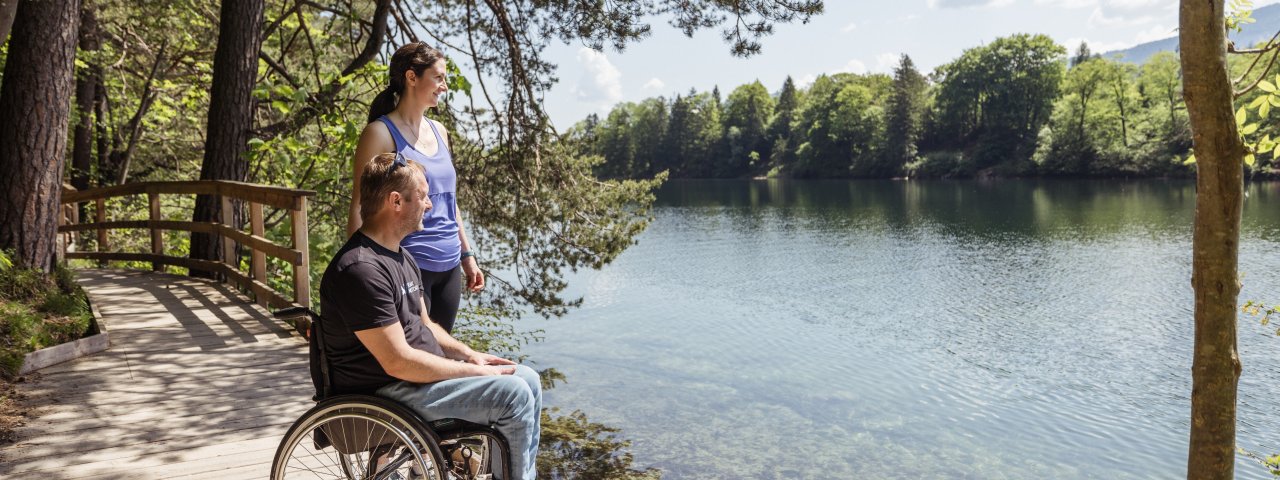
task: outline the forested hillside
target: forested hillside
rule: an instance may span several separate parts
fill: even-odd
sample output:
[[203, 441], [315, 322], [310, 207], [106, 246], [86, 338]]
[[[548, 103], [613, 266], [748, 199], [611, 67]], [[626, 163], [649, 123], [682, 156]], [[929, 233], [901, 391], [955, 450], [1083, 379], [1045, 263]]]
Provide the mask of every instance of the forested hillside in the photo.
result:
[[[790, 78], [776, 88], [753, 82], [734, 88], [724, 97], [718, 89], [620, 104], [602, 118], [594, 115], [575, 125], [571, 133], [584, 140], [588, 152], [605, 158], [595, 171], [606, 178], [644, 178], [666, 170], [675, 178], [739, 178], [744, 177], [851, 178], [1029, 176], [1192, 176], [1195, 168], [1187, 163], [1191, 142], [1177, 56], [1168, 52], [1157, 53], [1139, 66], [1093, 54], [1083, 43], [1072, 52], [1043, 35], [1017, 34], [966, 50], [957, 58], [926, 75], [904, 54], [892, 75], [843, 73], [820, 76], [811, 85], [799, 86]], [[1248, 169], [1251, 176], [1274, 176], [1274, 164], [1269, 152]], [[1253, 56], [1232, 55], [1230, 59], [1235, 75], [1242, 75]], [[1280, 136], [1274, 125], [1264, 125], [1258, 135]], [[1262, 92], [1254, 92], [1241, 99], [1246, 103]]]

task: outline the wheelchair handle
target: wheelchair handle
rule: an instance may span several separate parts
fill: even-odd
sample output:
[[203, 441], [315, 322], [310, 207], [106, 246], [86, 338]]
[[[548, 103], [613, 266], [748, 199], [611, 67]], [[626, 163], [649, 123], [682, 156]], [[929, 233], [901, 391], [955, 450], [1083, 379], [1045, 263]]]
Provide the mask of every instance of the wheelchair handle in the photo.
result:
[[277, 310], [272, 312], [272, 315], [277, 318], [288, 318], [297, 316], [301, 314], [306, 314], [313, 318], [317, 318], [319, 315], [314, 311], [307, 307], [299, 306], [295, 306]]

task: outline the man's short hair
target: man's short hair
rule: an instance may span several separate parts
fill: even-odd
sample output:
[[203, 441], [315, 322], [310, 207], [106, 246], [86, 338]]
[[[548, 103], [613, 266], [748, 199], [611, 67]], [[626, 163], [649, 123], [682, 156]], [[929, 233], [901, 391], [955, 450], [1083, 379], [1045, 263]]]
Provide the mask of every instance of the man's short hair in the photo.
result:
[[422, 165], [403, 157], [400, 153], [381, 153], [371, 159], [361, 173], [360, 202], [360, 212], [362, 223], [378, 213], [390, 193], [394, 191], [406, 196], [415, 185], [416, 176], [425, 176], [425, 171]]

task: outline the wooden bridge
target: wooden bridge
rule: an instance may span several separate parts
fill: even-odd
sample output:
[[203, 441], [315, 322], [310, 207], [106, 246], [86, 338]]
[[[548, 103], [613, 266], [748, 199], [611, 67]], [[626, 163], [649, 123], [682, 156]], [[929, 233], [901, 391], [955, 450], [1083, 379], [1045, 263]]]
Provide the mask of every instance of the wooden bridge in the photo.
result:
[[[150, 263], [153, 271], [98, 268], [78, 271], [101, 327], [109, 335], [110, 349], [44, 369], [17, 386], [34, 414], [17, 432], [18, 442], [0, 449], [0, 478], [67, 479], [227, 478], [266, 479], [275, 448], [288, 426], [312, 405], [305, 341], [294, 326], [272, 318], [266, 308], [309, 303], [306, 201], [311, 192], [225, 182], [180, 182], [137, 184], [64, 194], [68, 222], [59, 228], [70, 247], [66, 258]], [[200, 223], [162, 219], [160, 195], [212, 194], [222, 197], [224, 217], [222, 222]], [[165, 255], [164, 230], [201, 231], [222, 236], [227, 262], [201, 261]], [[145, 195], [150, 206], [150, 219], [108, 219], [107, 201], [129, 195]], [[148, 229], [151, 239], [149, 252], [111, 252], [107, 230]], [[287, 211], [292, 228], [291, 245], [280, 245], [264, 237], [264, 205]], [[268, 254], [292, 266], [292, 300], [272, 289], [265, 258]], [[226, 283], [163, 272], [165, 264], [217, 272]], [[75, 251], [74, 232], [97, 231], [97, 251]], [[247, 208], [251, 232], [242, 232], [232, 226], [231, 208]], [[78, 202], [95, 202], [94, 222], [80, 224], [74, 210]], [[247, 250], [249, 273], [240, 271], [236, 245]]]

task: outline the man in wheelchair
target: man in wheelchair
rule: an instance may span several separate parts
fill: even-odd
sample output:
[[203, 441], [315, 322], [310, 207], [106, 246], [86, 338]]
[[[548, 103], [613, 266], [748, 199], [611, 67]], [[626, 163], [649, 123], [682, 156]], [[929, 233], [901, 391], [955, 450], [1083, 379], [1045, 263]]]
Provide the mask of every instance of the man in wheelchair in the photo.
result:
[[472, 350], [427, 317], [417, 264], [399, 244], [406, 235], [422, 228], [423, 213], [432, 207], [424, 167], [397, 154], [389, 153], [376, 156], [359, 175], [361, 228], [340, 248], [324, 273], [320, 288], [322, 332], [333, 394], [372, 394], [393, 399], [411, 408], [427, 422], [451, 417], [493, 427], [505, 437], [510, 449], [510, 470], [515, 479], [535, 479], [535, 463], [540, 435], [541, 387], [536, 371], [506, 359]]

